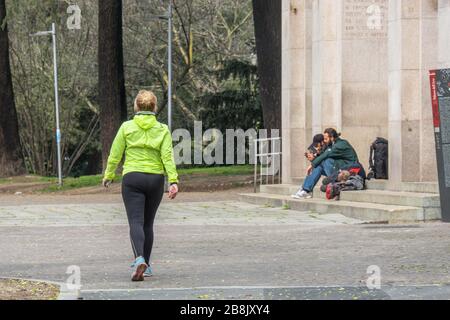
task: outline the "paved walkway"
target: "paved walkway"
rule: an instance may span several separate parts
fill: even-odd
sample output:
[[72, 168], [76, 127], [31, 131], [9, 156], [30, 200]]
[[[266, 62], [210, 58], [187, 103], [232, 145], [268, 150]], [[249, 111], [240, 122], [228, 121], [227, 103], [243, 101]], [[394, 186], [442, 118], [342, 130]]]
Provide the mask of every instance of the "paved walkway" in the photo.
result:
[[[133, 298], [137, 299], [180, 298], [208, 299], [213, 298], [238, 298], [255, 299], [281, 293], [286, 298], [386, 298], [403, 296], [405, 298], [424, 297], [416, 292], [425, 292], [433, 297], [450, 297], [446, 284], [450, 284], [450, 226], [440, 223], [401, 225], [362, 225], [357, 221], [338, 215], [319, 215], [247, 204], [235, 201], [212, 201], [203, 202], [164, 202], [158, 214], [153, 262], [155, 276], [142, 283], [130, 283], [129, 264], [132, 259], [127, 226], [123, 205], [118, 201], [102, 204], [93, 203], [26, 205], [0, 207], [0, 276], [40, 279], [64, 282], [69, 276], [66, 272], [69, 266], [78, 266], [81, 271], [82, 297], [88, 299]], [[367, 267], [377, 265], [381, 270], [383, 291], [367, 292], [365, 285], [368, 276]]]
[[[261, 207], [241, 202], [230, 201], [178, 203], [164, 203], [158, 213], [158, 223], [174, 225], [237, 225], [290, 225], [307, 224], [311, 226], [321, 226], [336, 223], [349, 224], [360, 223], [360, 221], [348, 218], [341, 215], [329, 215], [321, 216], [277, 208]], [[47, 227], [114, 225], [126, 225], [127, 223], [124, 206], [120, 202], [111, 204], [58, 204], [44, 205], [10, 206], [0, 207], [0, 227], [14, 226]]]
[[218, 300], [224, 299], [231, 300], [408, 300], [412, 299], [419, 300], [446, 300], [450, 299], [450, 286], [433, 286], [385, 286], [380, 289], [369, 290], [366, 286], [350, 287], [262, 287], [224, 287], [202, 288], [177, 288], [155, 289], [144, 289], [124, 290], [120, 289], [104, 290], [84, 290], [82, 293], [82, 300], [192, 300], [207, 300], [211, 299]]

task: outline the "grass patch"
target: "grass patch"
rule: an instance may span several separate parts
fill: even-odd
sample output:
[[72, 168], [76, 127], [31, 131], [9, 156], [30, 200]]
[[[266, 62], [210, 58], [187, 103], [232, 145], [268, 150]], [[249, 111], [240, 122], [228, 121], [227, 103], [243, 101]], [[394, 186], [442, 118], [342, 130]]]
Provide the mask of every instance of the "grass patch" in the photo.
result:
[[36, 282], [24, 280], [6, 279], [0, 279], [0, 300], [57, 300], [60, 291], [59, 287], [54, 285], [41, 282]]
[[36, 175], [25, 175], [21, 176], [3, 178], [0, 178], [0, 185], [13, 184], [20, 184], [25, 183], [23, 184], [30, 183], [44, 183], [51, 182], [55, 179], [54, 178], [44, 177]]
[[[68, 191], [71, 190], [89, 187], [100, 186], [102, 182], [103, 176], [101, 175], [93, 175], [91, 176], [82, 176], [78, 178], [69, 177], [64, 179], [63, 187], [61, 188], [57, 185], [58, 179], [54, 177], [44, 177], [34, 176], [37, 181], [50, 183], [52, 184], [40, 190], [40, 191], [45, 193], [50, 192]], [[184, 177], [195, 176], [228, 176], [251, 175], [254, 169], [252, 165], [240, 165], [236, 166], [205, 167], [191, 168], [184, 168], [178, 170], [179, 175]], [[118, 175], [114, 182], [119, 184], [122, 180], [122, 176]], [[238, 184], [236, 186], [243, 186], [246, 184]], [[3, 179], [7, 181], [9, 179]]]
[[[82, 176], [78, 178], [72, 178], [72, 177], [64, 179], [63, 187], [61, 189], [57, 184], [58, 180], [54, 178], [42, 178], [45, 179], [50, 179], [45, 181], [55, 183], [41, 190], [43, 192], [52, 192], [65, 191], [82, 188], [89, 187], [100, 186], [103, 179], [103, 175], [94, 175], [92, 176]], [[121, 182], [122, 178], [121, 176], [118, 176], [114, 182]]]
[[0, 184], [5, 184], [10, 182], [11, 180], [4, 178], [0, 178]]

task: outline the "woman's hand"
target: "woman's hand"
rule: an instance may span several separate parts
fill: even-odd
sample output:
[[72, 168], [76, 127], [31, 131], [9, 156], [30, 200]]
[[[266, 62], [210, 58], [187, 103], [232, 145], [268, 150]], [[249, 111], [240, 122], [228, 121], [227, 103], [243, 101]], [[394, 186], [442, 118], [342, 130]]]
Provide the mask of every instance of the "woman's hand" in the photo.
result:
[[306, 172], [307, 176], [311, 175], [311, 174], [313, 170], [313, 167], [314, 166], [310, 165], [307, 170], [307, 174]]
[[112, 182], [111, 180], [103, 179], [102, 185], [104, 186], [102, 187], [109, 188], [111, 186]]
[[309, 152], [307, 155], [307, 159], [312, 162], [314, 159], [315, 161], [315, 157], [313, 153]]
[[169, 199], [174, 200], [176, 197], [179, 191], [178, 184], [172, 184], [169, 188]]

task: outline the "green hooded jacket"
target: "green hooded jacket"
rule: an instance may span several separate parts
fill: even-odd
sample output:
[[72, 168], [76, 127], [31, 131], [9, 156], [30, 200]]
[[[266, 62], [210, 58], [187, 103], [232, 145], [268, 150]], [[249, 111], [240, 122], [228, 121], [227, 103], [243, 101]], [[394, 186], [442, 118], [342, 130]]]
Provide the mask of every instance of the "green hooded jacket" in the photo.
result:
[[356, 152], [348, 141], [340, 138], [338, 138], [332, 146], [328, 148], [319, 156], [313, 161], [312, 160], [312, 165], [314, 168], [321, 164], [325, 160], [329, 158], [334, 159], [334, 170], [337, 171], [344, 167], [359, 162], [358, 157]]
[[170, 183], [179, 183], [173, 152], [172, 137], [167, 125], [162, 124], [158, 122], [155, 115], [151, 114], [137, 114], [132, 121], [125, 122], [120, 128], [114, 141], [110, 153], [104, 178], [107, 180], [114, 180], [116, 176], [115, 172], [125, 153], [125, 162], [123, 168], [123, 176], [131, 172], [135, 172], [155, 174], [167, 174]]

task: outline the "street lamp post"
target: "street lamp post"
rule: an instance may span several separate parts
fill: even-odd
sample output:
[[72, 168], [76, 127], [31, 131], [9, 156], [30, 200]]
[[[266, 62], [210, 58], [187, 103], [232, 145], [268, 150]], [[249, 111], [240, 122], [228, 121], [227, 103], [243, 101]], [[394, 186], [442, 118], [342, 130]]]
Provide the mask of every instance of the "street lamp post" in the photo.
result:
[[[166, 15], [154, 15], [149, 18], [154, 19], [167, 20], [168, 24], [168, 127], [171, 134], [172, 132], [172, 117], [173, 95], [173, 57], [172, 53], [173, 49], [173, 16], [173, 0], [169, 0], [169, 4], [168, 11]], [[167, 178], [165, 181], [165, 188], [167, 191], [168, 183]]]
[[168, 77], [168, 126], [171, 133], [172, 131], [172, 99], [173, 95], [172, 90], [173, 77], [172, 62], [172, 41], [173, 33], [172, 35], [173, 13], [173, 0], [169, 0], [168, 21]]
[[44, 36], [52, 36], [53, 52], [54, 81], [55, 106], [56, 122], [56, 139], [57, 145], [58, 179], [58, 183], [61, 188], [63, 184], [62, 171], [61, 146], [61, 136], [60, 123], [59, 108], [60, 110], [59, 103], [59, 94], [58, 75], [57, 52], [57, 40], [56, 27], [55, 23], [52, 23], [52, 28], [50, 31], [46, 31], [40, 32], [30, 35], [31, 37]]
[[173, 47], [173, 0], [169, 0], [169, 4], [168, 11], [166, 15], [155, 15], [150, 17], [150, 19], [154, 19], [167, 20], [168, 24], [168, 126], [171, 133], [172, 131], [172, 126], [173, 94], [173, 53], [172, 55]]

